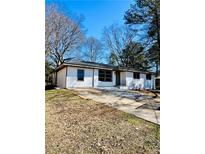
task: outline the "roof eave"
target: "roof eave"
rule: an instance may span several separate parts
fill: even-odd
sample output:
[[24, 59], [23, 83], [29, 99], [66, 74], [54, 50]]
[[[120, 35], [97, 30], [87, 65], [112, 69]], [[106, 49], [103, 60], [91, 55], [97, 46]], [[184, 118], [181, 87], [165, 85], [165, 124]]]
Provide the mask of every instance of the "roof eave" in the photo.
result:
[[97, 66], [89, 66], [80, 64], [64, 63], [62, 64], [58, 67], [57, 66], [56, 71], [58, 71], [62, 69], [67, 66], [76, 67], [86, 68], [97, 69], [103, 69], [117, 71], [132, 72], [137, 72], [145, 74], [152, 74], [152, 75], [155, 73], [151, 72], [140, 71], [138, 70], [126, 68], [128, 69], [125, 68], [122, 68], [114, 66], [112, 68], [110, 67], [105, 67], [101, 66], [103, 67]]

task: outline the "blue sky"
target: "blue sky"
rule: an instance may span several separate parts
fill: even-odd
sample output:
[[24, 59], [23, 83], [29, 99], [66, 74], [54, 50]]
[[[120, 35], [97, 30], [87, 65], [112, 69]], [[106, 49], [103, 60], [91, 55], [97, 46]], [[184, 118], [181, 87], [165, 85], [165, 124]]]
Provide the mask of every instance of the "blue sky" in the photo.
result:
[[59, 8], [68, 12], [70, 11], [79, 15], [84, 15], [85, 19], [83, 23], [84, 26], [87, 30], [86, 36], [93, 36], [99, 39], [101, 38], [102, 31], [105, 26], [109, 26], [114, 23], [121, 24], [119, 25], [124, 24], [123, 16], [124, 16], [125, 11], [127, 11], [132, 3], [135, 1], [133, 0], [46, 0], [46, 5], [51, 4], [57, 4]]

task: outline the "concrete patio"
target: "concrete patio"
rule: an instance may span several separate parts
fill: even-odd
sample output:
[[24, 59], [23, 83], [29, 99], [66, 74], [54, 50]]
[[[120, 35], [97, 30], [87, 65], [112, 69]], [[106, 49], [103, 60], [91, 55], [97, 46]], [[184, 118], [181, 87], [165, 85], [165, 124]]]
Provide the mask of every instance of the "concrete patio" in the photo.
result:
[[134, 115], [145, 120], [158, 124], [160, 124], [160, 108], [159, 97], [156, 98], [151, 92], [142, 92], [138, 91], [124, 90], [116, 88], [97, 88], [99, 89], [91, 88], [71, 88], [71, 90], [78, 94], [81, 97], [85, 99], [91, 99], [97, 102], [106, 104], [107, 105], [117, 109]]

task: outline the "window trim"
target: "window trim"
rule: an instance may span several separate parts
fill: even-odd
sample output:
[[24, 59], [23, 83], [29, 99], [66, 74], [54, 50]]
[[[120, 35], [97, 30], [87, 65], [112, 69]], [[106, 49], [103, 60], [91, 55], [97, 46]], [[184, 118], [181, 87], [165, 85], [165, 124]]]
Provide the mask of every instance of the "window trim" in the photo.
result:
[[[112, 76], [113, 78], [112, 71], [112, 70], [99, 69], [98, 72], [98, 81], [105, 82], [112, 82], [113, 81]], [[102, 75], [104, 76], [100, 76], [100, 74]], [[106, 73], [109, 72], [111, 73]], [[111, 80], [108, 80], [109, 79]]]
[[[85, 81], [84, 80], [85, 73], [84, 69], [77, 69], [77, 81]], [[79, 74], [79, 70], [80, 71], [84, 72], [82, 73], [82, 77], [83, 75], [82, 80], [79, 79], [79, 75], [80, 75], [81, 78], [81, 73]]]

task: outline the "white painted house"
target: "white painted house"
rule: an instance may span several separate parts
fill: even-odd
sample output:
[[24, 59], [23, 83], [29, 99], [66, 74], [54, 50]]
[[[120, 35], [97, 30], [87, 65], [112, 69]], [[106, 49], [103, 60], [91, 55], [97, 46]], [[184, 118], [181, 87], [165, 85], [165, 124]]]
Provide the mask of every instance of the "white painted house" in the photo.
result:
[[101, 87], [118, 87], [132, 89], [155, 89], [155, 77], [153, 73], [146, 72], [142, 72], [132, 69], [116, 67], [111, 65], [91, 62], [79, 61], [75, 61], [71, 60], [71, 61], [64, 63], [57, 68], [55, 77], [56, 85], [61, 88], [83, 87], [92, 87], [96, 88]]

